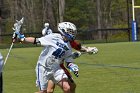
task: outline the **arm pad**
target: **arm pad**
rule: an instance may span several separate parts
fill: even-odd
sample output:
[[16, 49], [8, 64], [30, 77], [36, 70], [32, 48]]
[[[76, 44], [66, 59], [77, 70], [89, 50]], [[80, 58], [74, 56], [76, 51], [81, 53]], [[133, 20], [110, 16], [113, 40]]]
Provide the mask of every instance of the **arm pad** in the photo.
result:
[[34, 44], [40, 45], [41, 44], [38, 38], [35, 38], [33, 45]]

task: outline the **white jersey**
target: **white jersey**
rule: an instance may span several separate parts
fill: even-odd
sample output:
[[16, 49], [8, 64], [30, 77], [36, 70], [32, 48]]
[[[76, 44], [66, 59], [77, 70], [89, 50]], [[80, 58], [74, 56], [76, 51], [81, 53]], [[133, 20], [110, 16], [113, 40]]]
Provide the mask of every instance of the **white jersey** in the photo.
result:
[[70, 57], [68, 56], [72, 55], [72, 49], [70, 45], [70, 43], [66, 42], [64, 42], [62, 37], [61, 35], [56, 33], [52, 33], [52, 34], [47, 35], [43, 37], [37, 39], [40, 41], [40, 42], [43, 47], [44, 45], [44, 47], [39, 57], [38, 63], [48, 68], [52, 69], [52, 65], [55, 66], [53, 65], [57, 65], [57, 66], [63, 62], [64, 59], [67, 62], [73, 62], [73, 59]]
[[73, 62], [73, 58], [69, 56], [73, 55], [72, 54], [72, 49], [69, 42], [64, 42], [62, 37], [61, 35], [56, 33], [51, 33], [53, 34], [46, 35], [40, 38], [37, 39], [40, 41], [40, 42], [43, 47], [44, 45], [44, 47], [39, 57], [36, 67], [36, 76], [37, 78], [36, 83], [38, 87], [39, 85], [40, 89], [41, 90], [45, 90], [48, 84], [47, 85], [48, 81], [49, 80], [53, 80], [53, 82], [57, 83], [63, 79], [64, 78], [68, 78], [64, 71], [60, 66], [61, 63], [65, 61], [66, 62]]

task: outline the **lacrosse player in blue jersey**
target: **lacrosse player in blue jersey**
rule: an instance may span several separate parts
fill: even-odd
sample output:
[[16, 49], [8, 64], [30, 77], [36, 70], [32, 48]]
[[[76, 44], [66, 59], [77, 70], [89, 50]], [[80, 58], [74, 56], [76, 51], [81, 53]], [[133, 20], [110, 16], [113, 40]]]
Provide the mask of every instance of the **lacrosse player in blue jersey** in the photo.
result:
[[18, 39], [19, 39], [23, 42], [27, 42], [31, 43], [38, 44], [42, 45], [44, 47], [40, 55], [36, 66], [36, 71], [37, 83], [38, 87], [39, 85], [40, 91], [39, 93], [47, 93], [46, 86], [47, 88], [48, 80], [52, 80], [54, 82], [59, 86], [60, 86], [64, 93], [75, 93], [71, 91], [71, 87], [68, 80], [68, 77], [64, 71], [61, 67], [60, 64], [64, 62], [64, 59], [66, 63], [67, 61], [67, 67], [72, 71], [73, 71], [76, 76], [78, 76], [78, 72], [79, 70], [77, 65], [73, 63], [72, 53], [72, 49], [70, 45], [71, 44], [67, 42], [74, 40], [77, 33], [77, 31], [76, 27], [73, 23], [67, 22], [63, 22], [58, 24], [58, 30], [60, 33], [61, 34], [55, 33], [54, 33], [44, 36], [40, 38], [28, 37], [23, 37], [25, 36], [21, 34], [17, 32], [16, 32]]

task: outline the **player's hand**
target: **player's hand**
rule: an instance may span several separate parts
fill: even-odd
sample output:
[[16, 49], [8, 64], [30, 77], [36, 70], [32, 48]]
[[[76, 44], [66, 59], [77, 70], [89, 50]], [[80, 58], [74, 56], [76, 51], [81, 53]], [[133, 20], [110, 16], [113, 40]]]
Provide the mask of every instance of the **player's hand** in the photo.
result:
[[14, 44], [17, 40], [17, 38], [20, 42], [24, 41], [25, 37], [24, 34], [18, 33], [20, 32], [14, 32], [12, 37], [12, 41]]
[[42, 30], [42, 34], [44, 37], [47, 33], [47, 29], [49, 28], [49, 23], [45, 23], [44, 25], [44, 29]]
[[12, 42], [15, 43], [17, 39], [17, 35], [14, 31], [12, 38]]
[[87, 50], [88, 53], [91, 54], [97, 54], [98, 53], [98, 49], [95, 47], [88, 47]]
[[81, 56], [81, 52], [77, 51], [72, 53], [72, 58], [75, 59]]
[[78, 73], [79, 69], [78, 65], [71, 63], [69, 63], [68, 67], [70, 70], [70, 71], [74, 73], [77, 78], [79, 75]]
[[24, 34], [18, 33], [20, 32], [15, 32], [17, 36], [17, 37], [21, 43], [22, 42], [23, 42], [25, 38]]

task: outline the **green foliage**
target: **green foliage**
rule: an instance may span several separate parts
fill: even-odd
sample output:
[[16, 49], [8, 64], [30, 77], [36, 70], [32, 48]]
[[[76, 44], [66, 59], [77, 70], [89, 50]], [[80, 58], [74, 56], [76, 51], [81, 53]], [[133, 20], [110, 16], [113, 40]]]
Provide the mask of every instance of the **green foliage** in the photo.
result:
[[129, 26], [127, 24], [123, 24], [123, 22], [121, 23], [122, 22], [118, 22], [122, 24], [117, 24], [113, 25], [113, 28], [127, 28]]
[[[127, 0], [100, 0], [100, 6], [98, 6], [97, 1], [99, 1], [99, 0], [65, 0], [65, 4], [64, 21], [69, 21], [74, 23], [77, 27], [79, 32], [81, 31], [85, 32], [91, 30], [98, 29], [99, 24], [101, 27], [101, 29], [110, 28], [127, 28], [128, 23], [127, 6]], [[59, 21], [59, 9], [58, 0], [2, 0], [7, 4], [2, 4], [6, 6], [1, 6], [3, 7], [4, 17], [6, 16], [6, 19], [3, 20], [6, 20], [2, 23], [3, 25], [2, 34], [10, 33], [11, 34], [12, 33], [12, 29], [11, 29], [16, 19], [20, 19], [23, 15], [25, 17], [24, 28], [26, 28], [27, 29], [23, 31], [26, 32], [41, 32], [43, 25], [45, 22], [49, 22], [51, 27], [55, 32], [57, 31], [57, 27], [56, 26]], [[138, 26], [140, 22], [139, 21], [140, 17], [139, 12], [136, 8], [136, 18], [138, 22]], [[100, 37], [100, 39], [106, 35], [103, 33], [100, 34], [97, 34], [97, 38]], [[140, 1], [139, 0], [135, 0], [135, 3], [136, 5], [140, 5]], [[129, 11], [130, 17], [129, 15], [130, 25], [131, 23], [131, 15], [132, 13], [133, 12]], [[129, 10], [132, 10], [131, 9], [131, 1], [129, 1]], [[97, 19], [99, 15], [99, 14], [101, 14], [99, 20], [100, 18], [100, 22], [99, 23]], [[3, 42], [7, 42], [5, 38]], [[98, 11], [99, 7], [101, 9]]]
[[64, 17], [65, 21], [70, 21], [75, 23], [79, 29], [80, 30], [84, 30], [88, 29], [89, 24], [90, 22], [90, 25], [94, 23], [94, 19], [91, 19], [90, 16], [91, 16], [90, 11], [92, 10], [88, 10], [88, 8], [92, 9], [90, 8], [91, 6], [91, 1], [89, 0], [80, 0], [80, 2], [78, 1], [72, 0], [67, 3], [66, 4], [65, 16]]
[[13, 23], [10, 19], [7, 19], [3, 22], [4, 26], [4, 33], [11, 33], [12, 35], [13, 31], [12, 28], [14, 24]]
[[109, 35], [108, 42], [113, 42], [118, 41], [122, 42], [121, 41], [125, 42], [123, 41], [128, 41], [128, 34], [125, 32], [119, 32], [114, 34], [110, 36]]

